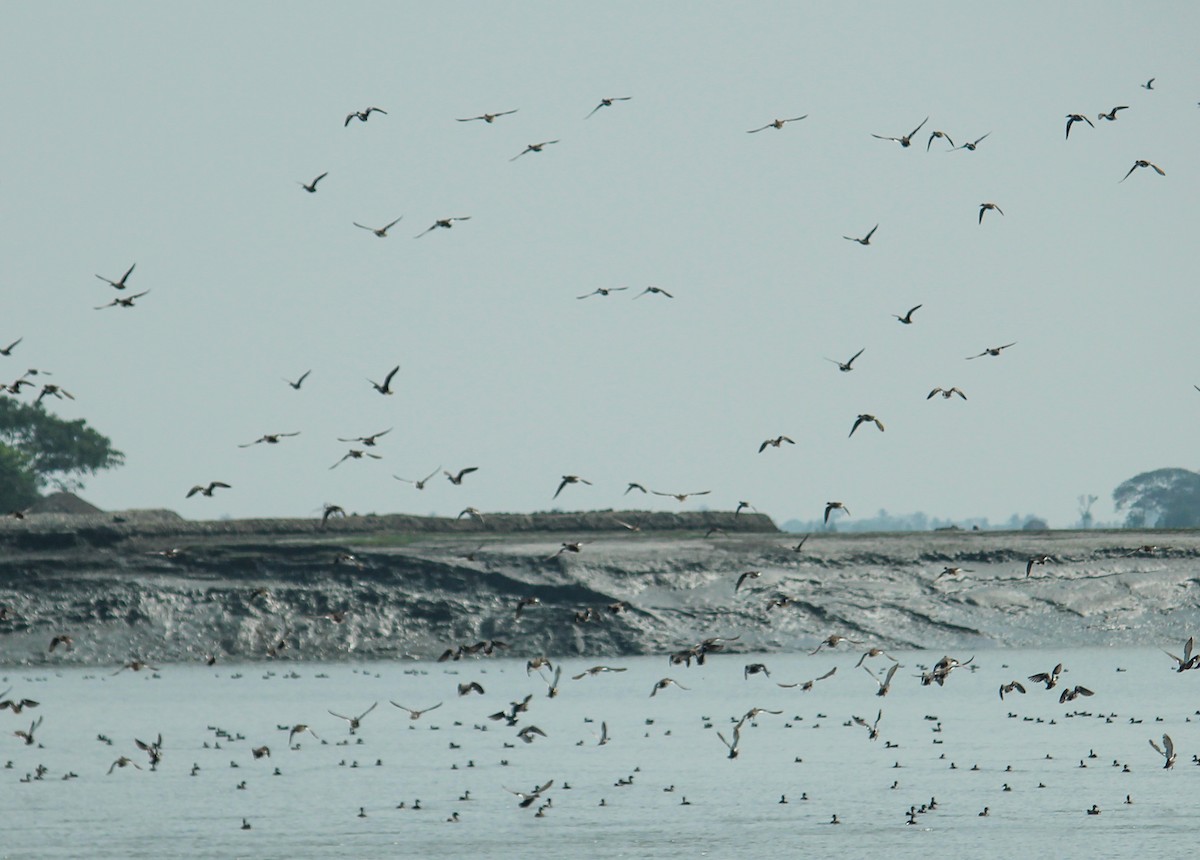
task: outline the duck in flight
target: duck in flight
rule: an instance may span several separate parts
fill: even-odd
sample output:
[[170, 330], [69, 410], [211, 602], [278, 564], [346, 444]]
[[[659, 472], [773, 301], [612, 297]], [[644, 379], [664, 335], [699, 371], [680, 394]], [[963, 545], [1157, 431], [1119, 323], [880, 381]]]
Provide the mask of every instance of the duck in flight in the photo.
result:
[[653, 494], [661, 496], [671, 497], [682, 503], [686, 501], [691, 496], [697, 496], [710, 494], [712, 490], [705, 490], [686, 493], [676, 493], [653, 491]]
[[438, 219], [428, 228], [413, 238], [420, 238], [426, 234], [436, 229], [441, 228], [450, 229], [454, 223], [452, 222], [470, 220], [471, 216], [459, 216], [453, 217]]
[[363, 122], [368, 121], [370, 115], [375, 112], [387, 115], [387, 111], [374, 106], [370, 106], [363, 110], [359, 111], [355, 111], [346, 116], [344, 123], [344, 127], [348, 126], [351, 120], [356, 118]]
[[478, 470], [479, 467], [465, 467], [455, 474], [448, 471], [443, 470], [443, 474], [448, 478], [451, 483], [457, 486], [462, 484], [463, 479], [466, 475]]
[[374, 447], [377, 443], [378, 438], [389, 433], [393, 428], [388, 428], [387, 430], [378, 432], [374, 434], [367, 436], [351, 438], [344, 438], [338, 437], [338, 441], [353, 443], [354, 442], [359, 442], [368, 447]]
[[577, 296], [577, 299], [585, 299], [594, 295], [607, 296], [612, 292], [627, 290], [628, 286], [621, 286], [619, 287], [607, 287], [609, 288], [600, 287], [585, 295]]
[[874, 415], [864, 413], [858, 415], [847, 438], [852, 437], [860, 425], [864, 423], [874, 423], [881, 432], [885, 430], [883, 423]]
[[901, 323], [907, 325], [913, 324], [912, 314], [924, 305], [920, 304], [911, 308], [903, 316], [892, 314]]
[[488, 124], [492, 124], [498, 117], [504, 116], [516, 113], [519, 109], [504, 111], [493, 113], [486, 113], [473, 117], [456, 119], [456, 121], [463, 122], [467, 122], [481, 120]]
[[1161, 176], [1165, 176], [1165, 171], [1155, 164], [1143, 159], [1138, 159], [1134, 164], [1120, 182], [1124, 182], [1136, 169], [1141, 168], [1150, 167]]
[[952, 148], [955, 150], [960, 149], [964, 149], [968, 151], [975, 151], [979, 143], [991, 134], [989, 132], [979, 138], [971, 142], [967, 142], [959, 146]]
[[864, 246], [869, 245], [871, 238], [876, 231], [879, 225], [877, 223], [863, 238], [858, 238], [844, 235], [843, 238], [852, 241], [854, 241]]
[[329, 174], [325, 172], [315, 178], [309, 183], [298, 182], [304, 190], [310, 193], [315, 193], [317, 189], [317, 184]]
[[911, 145], [911, 139], [925, 124], [928, 120], [927, 116], [914, 130], [907, 135], [899, 137], [882, 136], [874, 134], [871, 136], [879, 139], [898, 142], [902, 147], [906, 148]]
[[109, 279], [97, 273], [96, 277], [104, 281], [113, 287], [119, 290], [125, 289], [127, 285], [127, 279], [135, 269], [136, 262], [123, 274], [119, 280], [115, 281]]
[[761, 443], [758, 452], [761, 453], [768, 447], [780, 448], [782, 443], [795, 444], [791, 438], [785, 435], [781, 435], [776, 437], [765, 440]]
[[119, 306], [129, 308], [133, 307], [135, 300], [149, 293], [149, 290], [123, 297], [119, 296], [113, 299], [105, 305], [94, 307], [98, 310], [110, 307]]
[[416, 480], [404, 478], [397, 475], [393, 475], [394, 479], [404, 482], [413, 484], [417, 490], [423, 490], [427, 482], [435, 476], [442, 470], [440, 465], [423, 479]]
[[927, 395], [927, 400], [932, 398], [936, 395], [940, 394], [945, 399], [950, 399], [953, 395], [957, 394], [961, 399], [966, 400], [967, 398], [965, 394], [961, 389], [954, 387], [947, 389], [936, 387]]
[[563, 489], [569, 484], [581, 483], [592, 486], [592, 482], [575, 475], [564, 475], [557, 489], [552, 498], [557, 498]]
[[966, 358], [969, 360], [985, 356], [1000, 356], [1001, 351], [1015, 345], [1016, 341], [1008, 344], [997, 347], [985, 349], [982, 353], [972, 356]]
[[608, 98], [602, 98], [600, 102], [585, 118], [586, 119], [591, 117], [591, 116], [602, 108], [612, 106], [614, 102], [631, 100], [632, 97], [612, 97]]
[[850, 516], [850, 512], [843, 502], [837, 501], [831, 501], [826, 504], [824, 512], [824, 521], [827, 525], [831, 511], [838, 510], [844, 511], [847, 516]]
[[293, 433], [267, 433], [259, 437], [253, 441], [249, 441], [244, 445], [240, 445], [237, 447], [252, 447], [261, 443], [265, 443], [269, 445], [276, 445], [280, 444], [280, 440], [291, 435], [300, 435], [300, 430]]
[[23, 336], [7, 346], [0, 348], [0, 356], [10, 356], [14, 347], [18, 345], [23, 340]]
[[370, 231], [376, 236], [382, 238], [386, 238], [389, 230], [404, 217], [401, 216], [381, 228], [375, 228], [364, 225], [357, 222], [352, 222], [354, 226]]
[[851, 371], [853, 362], [865, 351], [865, 347], [853, 355], [850, 359], [845, 362], [841, 362], [833, 359], [825, 358], [829, 361], [838, 365], [840, 371], [845, 372]]
[[756, 133], [769, 128], [782, 129], [785, 124], [805, 119], [808, 116], [806, 115], [796, 117], [783, 119], [776, 119], [769, 123], [761, 127], [749, 131], [746, 133]]
[[329, 468], [332, 469], [336, 468], [342, 463], [349, 459], [354, 459], [358, 460], [364, 457], [369, 457], [373, 459], [382, 459], [382, 456], [374, 453], [365, 451], [361, 449], [350, 449], [343, 457]]
[[1004, 214], [1001, 208], [993, 202], [985, 202], [980, 204], [980, 207], [978, 217], [978, 222], [981, 226], [983, 216], [987, 210], [994, 210], [1003, 216]]
[[297, 380], [293, 381], [285, 379], [283, 380], [291, 387], [295, 390], [299, 390], [307, 377], [311, 374], [311, 369], [302, 374]]
[[348, 722], [350, 734], [354, 734], [359, 727], [363, 718], [375, 709], [379, 702], [375, 702], [361, 714], [355, 717], [347, 717], [332, 711], [327, 711], [332, 715]]
[[191, 488], [186, 495], [187, 499], [198, 493], [204, 496], [212, 497], [216, 488], [230, 488], [231, 485], [220, 481], [212, 481], [205, 485], [196, 485]]
[[662, 295], [669, 299], [674, 299], [673, 295], [665, 290], [656, 286], [648, 286], [633, 299], [637, 299], [647, 294], [657, 294]]
[[1117, 111], [1128, 109], [1128, 106], [1115, 106], [1107, 113], [1102, 113], [1098, 114], [1097, 119], [1102, 120], [1115, 121], [1117, 118]]
[[383, 395], [390, 395], [395, 393], [390, 387], [392, 380], [399, 370], [401, 366], [397, 365], [386, 375], [382, 384], [375, 382], [371, 380], [367, 380], [377, 392]]
[[514, 161], [526, 154], [531, 152], [538, 153], [542, 152], [543, 148], [548, 145], [556, 144], [560, 141], [556, 139], [528, 145], [522, 152], [510, 159], [510, 162]]
[[929, 150], [933, 139], [938, 138], [943, 138], [949, 143], [950, 147], [954, 148], [954, 144], [949, 135], [944, 132], [935, 130], [931, 134], [927, 143], [927, 153]]

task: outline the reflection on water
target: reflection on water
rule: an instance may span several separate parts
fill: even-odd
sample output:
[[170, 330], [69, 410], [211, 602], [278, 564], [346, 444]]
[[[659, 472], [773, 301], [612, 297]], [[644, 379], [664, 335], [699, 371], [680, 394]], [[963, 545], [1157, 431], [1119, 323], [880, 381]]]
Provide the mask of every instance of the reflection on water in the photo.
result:
[[[466, 661], [454, 664], [297, 664], [293, 666], [163, 666], [159, 673], [9, 672], [0, 687], [40, 705], [0, 715], [5, 809], [3, 857], [326, 856], [493, 857], [517, 851], [522, 857], [750, 857], [802, 850], [815, 857], [851, 856], [884, 838], [894, 856], [1020, 854], [1080, 857], [1111, 853], [1110, 842], [1142, 833], [1141, 856], [1180, 856], [1194, 810], [1183, 787], [1200, 746], [1195, 675], [1174, 672], [1172, 659], [1155, 649], [989, 650], [951, 673], [944, 686], [923, 686], [919, 678], [943, 653], [896, 652], [901, 664], [886, 698], [857, 662], [862, 651], [845, 644], [812, 656], [715, 654], [701, 667], [670, 666], [665, 657], [611, 660], [625, 670], [570, 678], [603, 661], [568, 661], [554, 699], [543, 679], [513, 660]], [[1147, 741], [1171, 734], [1180, 758], [1171, 771]], [[154, 773], [134, 739], [151, 742], [163, 734], [163, 760]], [[753, 708], [771, 709], [742, 724], [734, 760], [716, 734], [732, 739], [737, 720]], [[1053, 691], [1025, 680], [1062, 662], [1065, 670]], [[1096, 694], [1059, 705], [1059, 692], [1079, 684]], [[490, 717], [531, 696], [513, 725]], [[9, 734], [43, 717], [32, 746]], [[836, 674], [807, 690], [778, 686], [812, 679], [836, 667]], [[523, 809], [520, 796], [552, 780], [554, 784]], [[891, 665], [885, 655], [864, 661], [881, 677]], [[1029, 692], [998, 695], [1000, 686], [1016, 678]], [[353, 735], [340, 715], [358, 717], [377, 702]], [[485, 690], [459, 697], [456, 685], [475, 681]], [[123, 755], [140, 766], [108, 770]], [[442, 705], [415, 718], [390, 702], [416, 710]], [[907, 816], [936, 797], [936, 810]], [[689, 688], [668, 685], [649, 695], [666, 676]], [[22, 783], [42, 765], [45, 777]]]

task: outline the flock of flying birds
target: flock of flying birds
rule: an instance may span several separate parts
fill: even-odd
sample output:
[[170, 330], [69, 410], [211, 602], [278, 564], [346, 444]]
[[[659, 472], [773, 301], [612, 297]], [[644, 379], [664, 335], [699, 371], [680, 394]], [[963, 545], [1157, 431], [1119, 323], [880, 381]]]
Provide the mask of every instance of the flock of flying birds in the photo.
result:
[[[36, 403], [41, 403], [47, 397], [75, 399], [73, 394], [56, 383], [35, 383], [35, 376], [49, 372], [30, 369], [11, 383], [0, 387], [0, 391], [18, 397], [24, 390], [37, 391]], [[95, 276], [119, 294], [96, 309], [133, 308], [136, 300], [150, 294], [150, 289], [126, 294], [136, 267], [134, 263], [115, 279], [99, 273]], [[352, 446], [327, 468], [334, 469], [347, 462], [384, 459], [375, 449], [377, 439], [390, 431], [384, 431], [367, 436], [338, 437]], [[1131, 106], [1119, 104], [1091, 119], [1088, 114], [1072, 112], [1066, 115], [1065, 140], [1069, 141], [1073, 126], [1084, 124], [1095, 130], [1096, 124], [1124, 120]], [[957, 144], [948, 130], [932, 129], [925, 140], [928, 153], [935, 141], [947, 145], [947, 151], [973, 152], [991, 136], [991, 131]], [[375, 116], [388, 117], [388, 111], [374, 104], [345, 114], [343, 127], [381, 121]], [[928, 116], [905, 135], [872, 134], [873, 138], [910, 149], [928, 124]], [[783, 133], [789, 125], [807, 120], [808, 114], [779, 118], [745, 131], [750, 135], [768, 131]], [[518, 113], [516, 107], [455, 118], [460, 123], [480, 122], [489, 125]], [[438, 230], [446, 230], [471, 219], [469, 214], [438, 218], [413, 237], [418, 239]], [[229, 489], [233, 485], [223, 480], [206, 480], [190, 487], [185, 496], [212, 497], [215, 489]], [[387, 238], [404, 216], [399, 216], [379, 226], [353, 221], [350, 226], [372, 233], [376, 238]], [[400, 369], [398, 363], [388, 371], [381, 382], [366, 380], [374, 391], [383, 396], [395, 394], [394, 381]], [[866, 423], [883, 433], [885, 426], [882, 418], [866, 411], [851, 419], [850, 436]], [[294, 430], [286, 432], [270, 432], [238, 447], [273, 445], [300, 433]], [[963, 386], [934, 386], [926, 399], [940, 394], [944, 400], [957, 397], [965, 401], [968, 396]], [[631, 100], [629, 95], [601, 98], [583, 119]], [[510, 162], [540, 152], [561, 140], [553, 139], [528, 144], [525, 148], [511, 157]], [[599, 287], [576, 298], [607, 297], [631, 288], [625, 285]], [[1140, 168], [1150, 167], [1159, 176], [1166, 176], [1162, 167], [1146, 159], [1138, 159], [1119, 181], [1123, 182]], [[1013, 341], [990, 347], [966, 358], [998, 357], [1017, 343]], [[636, 292], [635, 299], [653, 295], [672, 300], [675, 294], [659, 286], [649, 285]], [[900, 324], [907, 326], [918, 324], [914, 314], [925, 305], [918, 302], [902, 314], [891, 314]], [[853, 371], [856, 360], [867, 350], [863, 346], [847, 360], [827, 359], [845, 373]], [[439, 466], [424, 478], [393, 476], [421, 490], [443, 468]], [[325, 170], [310, 181], [297, 183], [308, 195], [317, 194], [319, 184], [331, 174]], [[876, 224], [862, 236], [844, 235], [847, 240], [868, 248], [880, 225]], [[989, 201], [979, 203], [978, 220], [981, 225], [987, 211], [1005, 215], [999, 204]], [[463, 476], [477, 469], [472, 467], [444, 473], [453, 485], [461, 486]], [[311, 372], [310, 368], [293, 380], [285, 380], [291, 388], [299, 392]], [[566, 475], [551, 498], [555, 500], [567, 484], [591, 482]], [[709, 491], [684, 493], [656, 492], [682, 501]], [[778, 448], [781, 441], [793, 442], [782, 434], [759, 446], [760, 454], [767, 446]], [[829, 502], [824, 513], [828, 524], [830, 510], [850, 511], [840, 502]], [[8, 357], [23, 338], [19, 338], [0, 351], [0, 356]], [[467, 506], [458, 516], [475, 516], [477, 509]], [[1154, 90], [1152, 78], [1141, 88]]]

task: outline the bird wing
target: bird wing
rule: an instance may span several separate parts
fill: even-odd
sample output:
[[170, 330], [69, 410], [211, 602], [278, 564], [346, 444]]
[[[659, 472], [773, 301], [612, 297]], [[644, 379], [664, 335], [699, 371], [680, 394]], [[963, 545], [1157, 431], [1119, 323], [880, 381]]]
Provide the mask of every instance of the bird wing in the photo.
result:
[[378, 706], [378, 702], [375, 702], [356, 719], [361, 720]]
[[860, 415], [855, 421], [849, 434], [848, 438], [852, 436], [858, 427], [865, 419]]
[[385, 389], [389, 388], [392, 380], [400, 368], [397, 364], [387, 375], [384, 380], [382, 387]]
[[925, 125], [929, 117], [926, 117], [907, 137], [911, 138], [913, 136]]
[[[851, 365], [865, 350], [865, 348], [862, 348], [849, 359], [846, 363], [847, 366]], [[874, 230], [871, 231], [874, 232]]]
[[770, 123], [762, 127], [750, 130], [746, 133], [756, 133], [766, 129], [770, 127], [774, 124]]

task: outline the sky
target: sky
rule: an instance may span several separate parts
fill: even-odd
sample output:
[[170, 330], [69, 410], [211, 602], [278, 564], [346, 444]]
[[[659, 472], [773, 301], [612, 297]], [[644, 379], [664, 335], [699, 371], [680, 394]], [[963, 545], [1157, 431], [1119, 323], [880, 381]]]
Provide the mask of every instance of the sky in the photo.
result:
[[[457, 515], [461, 510], [730, 509], [745, 500], [777, 520], [817, 518], [831, 499], [862, 515], [922, 511], [936, 517], [1039, 515], [1058, 528], [1077, 522], [1079, 495], [1096, 494], [1095, 519], [1113, 520], [1112, 488], [1141, 471], [1195, 463], [1197, 394], [1195, 254], [1200, 5], [1115, 3], [356, 3], [8, 4], [0, 44], [0, 217], [0, 346], [24, 338], [0, 366], [3, 382], [38, 367], [75, 397], [45, 404], [64, 419], [83, 418], [127, 456], [125, 466], [91, 477], [80, 494], [103, 509], [170, 508], [189, 518], [310, 516], [328, 502], [359, 512]], [[335, 464], [355, 445], [337, 440], [386, 431], [369, 457]], [[422, 490], [395, 479], [478, 466], [458, 487], [439, 474]], [[686, 500], [624, 492], [630, 481], [667, 493], [711, 492]], [[959, 144], [988, 135], [973, 152], [927, 139], [937, 129]], [[185, 499], [189, 487], [216, 479], [232, 488]], [[925, 399], [930, 389], [954, 385], [969, 399]], [[860, 413], [875, 414], [887, 428], [849, 430]], [[874, 137], [906, 135], [927, 117], [911, 148]], [[371, 388], [398, 364], [391, 397]], [[552, 498], [564, 474], [591, 480]], [[1119, 182], [1138, 158], [1161, 166], [1165, 177], [1143, 168]], [[344, 125], [345, 116], [371, 105], [387, 111]], [[352, 225], [381, 226], [403, 215], [385, 239]], [[136, 263], [123, 293], [95, 277], [115, 279]], [[758, 452], [761, 441], [783, 434], [796, 442]], [[471, 218], [414, 238], [442, 217]], [[143, 290], [133, 307], [96, 307]], [[492, 123], [455, 120], [516, 109]], [[301, 435], [242, 448], [267, 433]], [[879, 224], [869, 246], [846, 241]], [[776, 118], [807, 118], [747, 135]], [[1001, 356], [967, 357], [1015, 341]], [[560, 141], [512, 160], [532, 142]], [[910, 326], [894, 318], [920, 303]], [[630, 97], [589, 114], [602, 98]], [[315, 194], [300, 187], [327, 171]], [[850, 373], [835, 366], [861, 350]], [[1114, 123], [1096, 116], [1124, 104]], [[312, 370], [299, 391], [285, 384]]]

